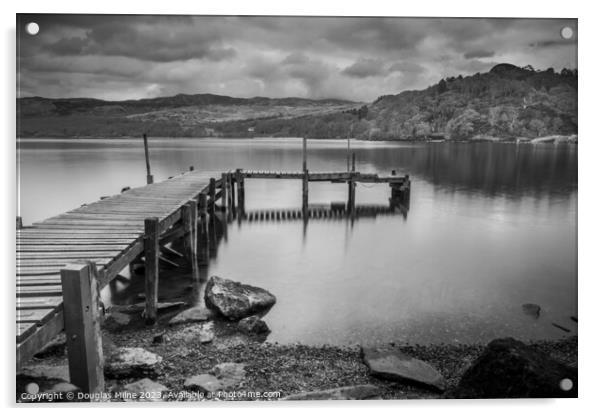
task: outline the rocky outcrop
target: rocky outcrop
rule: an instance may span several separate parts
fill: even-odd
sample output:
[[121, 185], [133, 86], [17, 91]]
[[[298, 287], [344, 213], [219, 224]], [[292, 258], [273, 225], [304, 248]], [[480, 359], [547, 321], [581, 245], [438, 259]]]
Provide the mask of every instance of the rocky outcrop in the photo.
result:
[[349, 386], [332, 389], [299, 393], [300, 394], [289, 395], [281, 400], [358, 400], [379, 399], [381, 391], [379, 387], [369, 384], [363, 385]]
[[244, 332], [251, 334], [258, 334], [256, 335], [266, 334], [270, 332], [268, 325], [259, 317], [255, 315], [249, 317], [241, 319], [238, 323], [238, 329]]
[[162, 362], [162, 357], [142, 348], [117, 348], [106, 358], [104, 371], [106, 376], [110, 378], [147, 377], [156, 376], [158, 371], [158, 365]]
[[264, 289], [221, 278], [216, 276], [212, 276], [207, 283], [205, 291], [205, 300], [207, 307], [216, 311], [228, 318], [232, 320], [238, 320], [253, 315], [258, 312], [266, 310], [275, 304], [276, 300], [275, 296]]
[[[567, 366], [552, 359], [547, 355], [512, 338], [505, 338], [495, 340], [488, 344], [483, 352], [467, 370], [463, 375], [457, 388], [451, 395], [457, 398], [544, 398], [577, 397], [577, 369]], [[569, 390], [564, 390], [568, 385], [572, 385]]]
[[196, 306], [191, 308], [190, 308], [183, 311], [178, 314], [169, 321], [169, 325], [175, 325], [180, 324], [206, 321], [212, 318], [215, 313], [203, 306]]
[[383, 379], [420, 385], [440, 391], [445, 390], [445, 381], [442, 375], [428, 363], [405, 354], [397, 349], [390, 347], [362, 347], [361, 351], [363, 360], [369, 368], [373, 376]]

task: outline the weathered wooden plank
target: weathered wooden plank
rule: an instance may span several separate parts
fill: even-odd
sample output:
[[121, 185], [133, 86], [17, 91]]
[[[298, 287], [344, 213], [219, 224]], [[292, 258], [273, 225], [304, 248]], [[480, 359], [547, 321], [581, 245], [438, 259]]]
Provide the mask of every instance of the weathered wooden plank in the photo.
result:
[[62, 296], [39, 296], [35, 297], [21, 297], [16, 299], [16, 305], [17, 309], [33, 309], [48, 308], [52, 308], [56, 309], [62, 304], [63, 300]]
[[34, 323], [21, 323], [17, 322], [16, 327], [16, 341], [19, 342], [34, 333], [36, 329], [36, 324]]
[[77, 244], [67, 245], [63, 244], [38, 245], [18, 244], [16, 246], [17, 253], [26, 253], [30, 252], [35, 253], [43, 253], [50, 252], [48, 253], [67, 252], [94, 252], [103, 251], [120, 252], [131, 244], [122, 244], [118, 245], [110, 244]]
[[53, 308], [41, 308], [39, 309], [21, 309], [17, 311], [16, 319], [17, 323], [34, 323], [40, 325], [45, 323], [53, 316], [55, 312]]
[[17, 297], [30, 297], [53, 296], [59, 296], [62, 294], [61, 285], [39, 285], [37, 286], [16, 286], [16, 293]]

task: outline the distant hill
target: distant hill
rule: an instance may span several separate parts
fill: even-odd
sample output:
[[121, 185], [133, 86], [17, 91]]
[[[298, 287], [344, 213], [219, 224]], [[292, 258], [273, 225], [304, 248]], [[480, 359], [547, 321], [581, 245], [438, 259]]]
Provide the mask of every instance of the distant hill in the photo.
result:
[[439, 138], [458, 140], [495, 137], [504, 139], [541, 137], [551, 135], [577, 134], [577, 70], [564, 70], [557, 74], [552, 69], [537, 71], [530, 67], [521, 68], [508, 64], [499, 64], [486, 73], [448, 78], [421, 91], [405, 91], [399, 94], [382, 96], [369, 105], [336, 99], [314, 100], [298, 98], [237, 98], [210, 94], [180, 95], [138, 100], [110, 101], [82, 98], [73, 99], [23, 98], [17, 100], [18, 137], [112, 137], [139, 136], [143, 131], [152, 136], [181, 137], [198, 137], [213, 136], [236, 137], [255, 136], [329, 138], [346, 138], [352, 128], [354, 137], [365, 139], [408, 140]]

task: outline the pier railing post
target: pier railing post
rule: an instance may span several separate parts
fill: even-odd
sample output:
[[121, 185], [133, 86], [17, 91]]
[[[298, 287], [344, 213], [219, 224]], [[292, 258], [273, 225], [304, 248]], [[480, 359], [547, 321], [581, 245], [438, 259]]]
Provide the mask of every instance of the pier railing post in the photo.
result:
[[209, 253], [209, 235], [207, 205], [207, 193], [201, 193], [199, 199], [199, 207], [200, 213], [199, 222], [200, 220], [199, 229], [199, 240], [200, 251], [199, 258], [200, 264], [204, 265], [208, 265]]
[[191, 262], [194, 271], [196, 265], [197, 233], [197, 229], [198, 209], [196, 200], [191, 200], [182, 207], [183, 224], [185, 233], [184, 242], [184, 256]]
[[229, 189], [229, 181], [227, 173], [222, 173], [221, 180], [222, 187], [221, 204], [224, 215], [224, 217], [227, 221], [228, 215], [228, 203], [229, 195], [228, 197]]
[[104, 391], [104, 362], [100, 327], [99, 290], [96, 267], [94, 263], [90, 262], [84, 264], [69, 264], [60, 270], [63, 300], [63, 311], [67, 348], [70, 382], [78, 387], [85, 393], [100, 393]]
[[146, 298], [144, 316], [147, 324], [154, 324], [157, 317], [158, 289], [159, 269], [159, 220], [155, 217], [145, 219], [144, 249], [145, 263], [145, 294]]
[[214, 256], [217, 246], [216, 221], [215, 215], [216, 203], [216, 180], [211, 177], [209, 185], [209, 197], [208, 216], [209, 218], [208, 222], [210, 250], [210, 254]]
[[307, 219], [308, 213], [308, 191], [309, 175], [307, 169], [305, 169], [303, 173], [302, 186], [302, 210], [304, 219]]

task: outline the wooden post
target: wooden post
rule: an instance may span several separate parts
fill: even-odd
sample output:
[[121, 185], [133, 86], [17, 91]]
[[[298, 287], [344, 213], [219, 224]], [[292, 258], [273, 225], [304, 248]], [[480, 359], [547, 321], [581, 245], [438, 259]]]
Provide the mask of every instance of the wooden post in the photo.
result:
[[302, 170], [305, 172], [307, 169], [307, 140], [304, 136], [303, 139], [303, 155]]
[[235, 175], [236, 175], [237, 191], [237, 197], [238, 217], [241, 218], [244, 216], [245, 210], [245, 206], [244, 183], [244, 178], [242, 173], [242, 169], [237, 169]]
[[152, 184], [153, 182], [153, 176], [151, 175], [150, 162], [149, 157], [148, 142], [146, 133], [144, 133], [143, 135], [145, 154], [146, 165], [147, 175], [147, 184]]
[[187, 260], [188, 260], [194, 265], [196, 264], [197, 244], [197, 228], [198, 208], [195, 200], [192, 200], [182, 206], [182, 210], [183, 224], [185, 232], [184, 243], [184, 254]]
[[23, 228], [23, 226], [22, 217], [18, 216], [16, 218], [16, 229], [18, 230]]
[[209, 255], [209, 231], [208, 224], [207, 201], [207, 194], [201, 192], [199, 202], [200, 219], [199, 234], [200, 253], [199, 258], [200, 264], [204, 265], [208, 265]]
[[222, 173], [221, 181], [222, 185], [222, 195], [221, 199], [222, 207], [224, 213], [224, 217], [225, 221], [229, 221], [229, 206], [228, 202], [229, 198], [229, 178], [227, 173]]
[[355, 168], [356, 162], [356, 156], [354, 151], [352, 154], [352, 160], [351, 171], [354, 172], [356, 171], [356, 166]]
[[208, 222], [210, 249], [210, 254], [213, 256], [216, 252], [217, 245], [216, 224], [215, 212], [216, 202], [216, 182], [214, 178], [211, 177], [209, 187], [209, 204], [208, 208], [209, 218]]
[[100, 328], [99, 291], [96, 266], [91, 261], [86, 264], [69, 264], [60, 270], [63, 300], [63, 311], [68, 357], [70, 382], [78, 387], [85, 393], [99, 393], [104, 392], [104, 361], [102, 347], [102, 338]]
[[302, 209], [304, 218], [307, 217], [308, 211], [308, 189], [309, 177], [308, 172], [306, 169], [303, 174], [302, 187]]
[[228, 173], [230, 180], [230, 181], [229, 204], [231, 217], [236, 217], [236, 209], [235, 211], [236, 203], [236, 175], [232, 172]]
[[158, 288], [159, 272], [159, 220], [155, 217], [145, 219], [144, 249], [145, 263], [145, 289], [146, 301], [144, 315], [147, 324], [154, 324], [156, 320], [157, 316]]
[[347, 211], [349, 215], [354, 216], [355, 214], [355, 190], [356, 184], [355, 182], [352, 178], [348, 183], [348, 196]]

